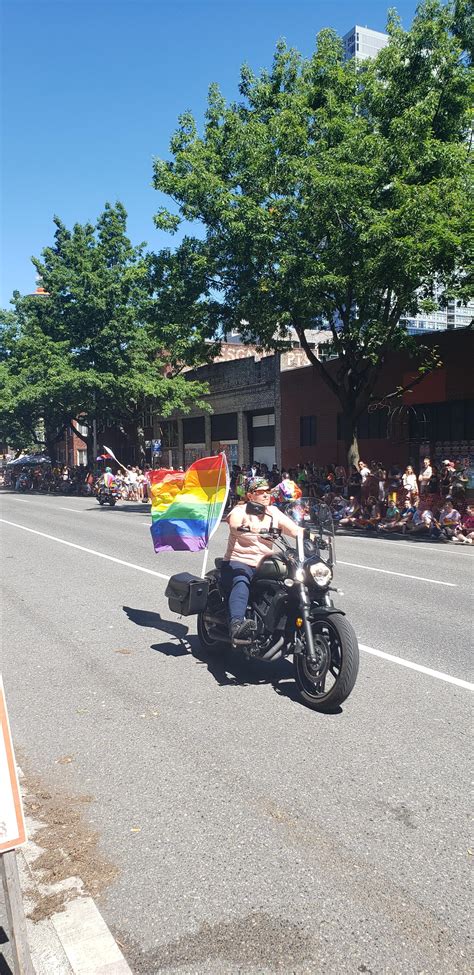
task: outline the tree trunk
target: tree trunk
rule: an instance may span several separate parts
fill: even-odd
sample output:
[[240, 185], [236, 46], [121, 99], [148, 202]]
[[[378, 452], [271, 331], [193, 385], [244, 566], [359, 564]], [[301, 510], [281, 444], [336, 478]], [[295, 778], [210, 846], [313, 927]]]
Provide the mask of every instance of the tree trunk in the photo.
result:
[[138, 461], [138, 466], [142, 469], [144, 468], [146, 456], [145, 440], [145, 436], [143, 427], [140, 421], [137, 425], [137, 439]]
[[348, 465], [348, 471], [350, 472], [352, 466], [357, 466], [360, 458], [359, 453], [357, 434], [357, 420], [351, 412], [347, 411], [341, 414], [341, 432], [345, 447]]
[[129, 439], [131, 448], [131, 455], [134, 459], [133, 463], [143, 469], [145, 463], [146, 457], [145, 438], [144, 429], [140, 419], [135, 419], [128, 425], [127, 423], [127, 435]]

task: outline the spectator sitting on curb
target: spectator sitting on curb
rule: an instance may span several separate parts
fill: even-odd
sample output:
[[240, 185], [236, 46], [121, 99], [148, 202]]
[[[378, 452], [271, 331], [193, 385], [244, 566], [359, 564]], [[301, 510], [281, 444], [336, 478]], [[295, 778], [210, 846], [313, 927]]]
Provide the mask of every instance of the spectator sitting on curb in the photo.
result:
[[410, 524], [408, 527], [408, 534], [416, 536], [430, 533], [433, 525], [433, 513], [428, 507], [423, 510], [420, 510], [418, 501], [414, 504], [415, 510]]
[[357, 527], [364, 528], [375, 531], [381, 521], [381, 512], [379, 504], [374, 496], [370, 496], [367, 500], [367, 503], [359, 514], [357, 521]]
[[356, 525], [360, 507], [358, 500], [354, 496], [350, 496], [349, 502], [343, 510], [339, 523], [341, 526], [348, 527], [353, 527]]
[[460, 527], [455, 530], [455, 536], [453, 541], [460, 543], [470, 544], [474, 544], [474, 504], [469, 504], [468, 506]]
[[401, 530], [404, 535], [409, 529], [412, 523], [414, 515], [417, 509], [416, 503], [412, 503], [408, 497], [403, 503], [400, 513]]
[[345, 509], [346, 511], [347, 504], [344, 498], [340, 495], [336, 494], [333, 498], [331, 503], [331, 507], [333, 516], [333, 519], [337, 524], [343, 516]]
[[399, 531], [400, 513], [399, 509], [394, 501], [389, 501], [384, 519], [381, 520], [378, 526], [380, 530], [387, 531]]
[[461, 519], [460, 512], [456, 509], [454, 507], [451, 499], [447, 497], [445, 505], [440, 514], [439, 519], [439, 524], [444, 535], [449, 539], [453, 539], [460, 525]]

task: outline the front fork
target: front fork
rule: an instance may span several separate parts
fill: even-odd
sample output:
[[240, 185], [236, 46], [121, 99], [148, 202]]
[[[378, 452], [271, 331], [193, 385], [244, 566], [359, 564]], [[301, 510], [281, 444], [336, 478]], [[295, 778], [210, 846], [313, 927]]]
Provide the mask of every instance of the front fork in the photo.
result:
[[[299, 584], [300, 592], [300, 603], [306, 641], [306, 651], [310, 662], [316, 666], [318, 662], [314, 645], [310, 615], [310, 602], [307, 589], [303, 581]], [[303, 565], [305, 556], [304, 553], [304, 543], [303, 534], [297, 536], [297, 548], [300, 567]]]
[[301, 613], [306, 640], [306, 649], [307, 655], [311, 663], [317, 666], [318, 660], [314, 645], [310, 614], [310, 602], [307, 590], [303, 582], [300, 585], [300, 601]]

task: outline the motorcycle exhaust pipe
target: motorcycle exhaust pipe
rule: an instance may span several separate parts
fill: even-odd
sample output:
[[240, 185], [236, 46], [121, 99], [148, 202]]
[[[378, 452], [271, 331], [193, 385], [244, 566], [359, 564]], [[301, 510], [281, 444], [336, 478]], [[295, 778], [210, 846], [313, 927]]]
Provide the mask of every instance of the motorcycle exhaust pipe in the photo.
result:
[[284, 642], [284, 638], [282, 635], [277, 642], [268, 650], [266, 652], [260, 659], [268, 661], [272, 660], [277, 655], [278, 655]]

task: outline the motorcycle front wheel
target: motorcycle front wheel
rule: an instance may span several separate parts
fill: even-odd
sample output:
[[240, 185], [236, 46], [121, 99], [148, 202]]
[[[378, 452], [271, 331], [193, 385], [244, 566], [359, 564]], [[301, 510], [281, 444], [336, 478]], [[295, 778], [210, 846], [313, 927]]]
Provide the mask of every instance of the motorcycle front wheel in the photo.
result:
[[314, 620], [312, 624], [313, 639], [317, 660], [314, 664], [309, 660], [305, 650], [294, 656], [295, 678], [299, 693], [304, 702], [315, 710], [322, 712], [332, 711], [347, 699], [354, 687], [359, 669], [359, 650], [356, 634], [345, 616], [334, 614]]

